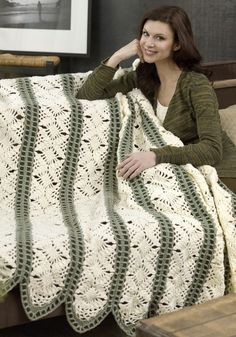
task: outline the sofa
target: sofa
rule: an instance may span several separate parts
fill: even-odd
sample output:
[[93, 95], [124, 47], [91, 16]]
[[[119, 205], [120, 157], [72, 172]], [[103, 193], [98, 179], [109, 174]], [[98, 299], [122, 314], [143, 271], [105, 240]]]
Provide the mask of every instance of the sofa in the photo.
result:
[[[212, 80], [219, 101], [220, 113], [223, 127], [235, 143], [236, 144], [236, 104], [236, 61], [225, 61], [221, 62], [211, 62], [204, 65], [209, 69], [212, 70], [213, 74]], [[29, 320], [26, 315], [21, 304], [21, 300], [18, 288], [14, 288], [7, 296], [4, 301], [0, 305], [0, 327], [1, 329], [12, 326], [27, 323]], [[57, 316], [65, 314], [65, 309], [63, 305], [60, 305], [57, 309], [45, 317], [46, 318]], [[228, 187], [235, 191], [236, 189], [235, 182], [232, 178], [232, 186], [228, 185]]]
[[[215, 89], [217, 96], [219, 104], [219, 111], [223, 128], [231, 139], [235, 145], [236, 143], [236, 122], [235, 118], [236, 108], [236, 61], [227, 61], [223, 62], [212, 62], [205, 65], [212, 71], [212, 75], [213, 85]], [[226, 180], [222, 179], [225, 184], [232, 190], [236, 193], [236, 179], [227, 178]]]

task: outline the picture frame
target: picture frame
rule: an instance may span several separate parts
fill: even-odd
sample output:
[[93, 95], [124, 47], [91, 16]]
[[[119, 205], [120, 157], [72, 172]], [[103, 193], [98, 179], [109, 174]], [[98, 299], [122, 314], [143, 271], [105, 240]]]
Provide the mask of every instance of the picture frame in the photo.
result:
[[0, 46], [1, 52], [8, 52], [18, 54], [28, 54], [76, 56], [89, 56], [90, 50], [91, 0], [16, 0], [8, 0], [7, 5], [3, 5], [0, 9]]

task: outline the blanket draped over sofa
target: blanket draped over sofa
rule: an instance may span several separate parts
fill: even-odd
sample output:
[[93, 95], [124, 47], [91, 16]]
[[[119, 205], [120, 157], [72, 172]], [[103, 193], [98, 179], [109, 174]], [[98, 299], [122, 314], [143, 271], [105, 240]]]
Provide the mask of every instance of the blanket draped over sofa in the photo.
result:
[[86, 73], [2, 80], [0, 86], [0, 250], [0, 286], [2, 293], [6, 293], [19, 283], [23, 306], [29, 318], [34, 320], [46, 315], [65, 302], [67, 320], [76, 331], [83, 332], [97, 326], [111, 311], [122, 329], [132, 336], [137, 321], [155, 314], [161, 314], [179, 309], [185, 306], [203, 302], [222, 295], [227, 291], [236, 291], [236, 196], [219, 182], [214, 168], [206, 165], [198, 169], [189, 164], [181, 166], [164, 163], [144, 171], [139, 177], [127, 181], [117, 176], [116, 167], [130, 152], [148, 150], [152, 147], [161, 147], [167, 144], [182, 146], [181, 141], [162, 127], [150, 104], [138, 89], [125, 96], [118, 93], [114, 99], [91, 101], [77, 100], [74, 95], [86, 77]]

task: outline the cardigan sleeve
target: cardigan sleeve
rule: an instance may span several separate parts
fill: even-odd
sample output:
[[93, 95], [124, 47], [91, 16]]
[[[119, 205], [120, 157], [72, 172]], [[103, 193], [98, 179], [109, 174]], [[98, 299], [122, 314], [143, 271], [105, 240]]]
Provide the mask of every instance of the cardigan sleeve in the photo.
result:
[[126, 73], [118, 79], [113, 80], [114, 75], [117, 69], [108, 66], [102, 63], [90, 74], [85, 82], [79, 90], [76, 96], [79, 99], [85, 99], [89, 100], [104, 99], [113, 97], [119, 92], [125, 94], [131, 90], [136, 87], [136, 74], [133, 70]]
[[[188, 95], [189, 105], [190, 103], [193, 117], [193, 121], [196, 125], [198, 140], [193, 143], [187, 144], [182, 147], [168, 146], [169, 145], [156, 149], [150, 149], [156, 153], [156, 164], [166, 162], [180, 165], [190, 163], [196, 166], [207, 165], [211, 165], [213, 166], [222, 159], [222, 132], [218, 110], [218, 102], [214, 90], [205, 76], [200, 76], [197, 83], [192, 83], [189, 89]], [[180, 123], [184, 123], [183, 119]], [[177, 124], [175, 128], [179, 128]]]

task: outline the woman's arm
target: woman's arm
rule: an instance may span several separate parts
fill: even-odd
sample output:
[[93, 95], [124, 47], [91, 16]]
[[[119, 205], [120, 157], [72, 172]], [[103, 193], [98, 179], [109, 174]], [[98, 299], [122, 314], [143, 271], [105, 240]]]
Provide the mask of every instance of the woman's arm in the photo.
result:
[[[118, 166], [119, 175], [126, 179], [131, 179], [137, 176], [144, 170], [160, 163], [185, 164], [190, 163], [196, 166], [207, 165], [212, 165], [213, 166], [222, 159], [222, 134], [218, 109], [217, 99], [214, 91], [207, 79], [202, 77], [196, 79], [196, 83], [192, 83], [191, 88], [189, 88], [189, 82], [186, 86], [187, 90], [185, 99], [186, 98], [190, 104], [189, 108], [193, 113], [193, 129], [197, 130], [198, 138], [199, 138], [198, 142], [179, 147], [167, 145], [160, 148], [152, 148], [151, 151], [145, 152], [139, 152], [131, 154], [122, 162]], [[184, 115], [182, 118], [179, 116], [181, 126], [185, 125], [186, 121]], [[177, 122], [172, 128], [178, 128]], [[173, 108], [173, 115], [175, 111]]]
[[118, 68], [119, 63], [133, 56], [138, 55], [142, 59], [139, 42], [138, 40], [134, 40], [114, 53], [110, 58], [106, 60], [99, 66], [88, 77], [86, 81], [79, 90], [76, 97], [80, 99], [86, 99], [91, 100], [107, 98], [114, 97], [117, 92], [121, 92], [125, 94], [131, 90], [136, 86], [136, 73], [131, 71], [117, 79], [113, 81], [113, 77]]
[[[188, 94], [188, 99], [192, 107], [194, 121], [196, 124], [197, 132], [199, 140], [195, 143], [189, 144], [182, 147], [168, 146], [169, 145], [156, 149], [152, 149], [156, 155], [156, 163], [161, 163], [166, 162], [176, 164], [183, 164], [190, 163], [196, 166], [207, 165], [211, 165], [213, 166], [222, 159], [222, 132], [218, 110], [218, 102], [214, 90], [206, 78], [202, 77], [198, 79], [198, 83], [194, 83], [192, 84]], [[185, 123], [184, 117], [179, 123]], [[178, 124], [174, 127], [178, 128]]]
[[117, 91], [125, 94], [131, 90], [136, 87], [136, 73], [133, 71], [128, 72], [124, 75], [117, 79], [113, 80], [114, 75], [117, 69], [108, 66], [103, 63], [95, 69], [92, 74], [89, 75], [86, 81], [79, 90], [76, 96], [79, 99], [85, 99], [89, 100], [104, 99], [116, 96]]

